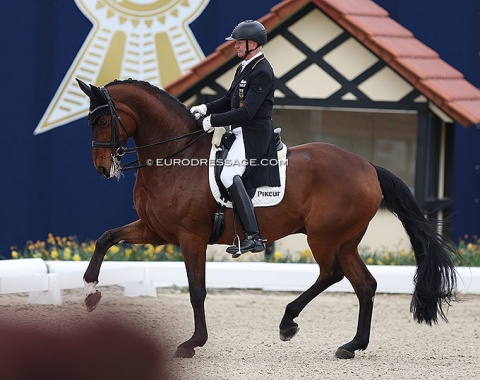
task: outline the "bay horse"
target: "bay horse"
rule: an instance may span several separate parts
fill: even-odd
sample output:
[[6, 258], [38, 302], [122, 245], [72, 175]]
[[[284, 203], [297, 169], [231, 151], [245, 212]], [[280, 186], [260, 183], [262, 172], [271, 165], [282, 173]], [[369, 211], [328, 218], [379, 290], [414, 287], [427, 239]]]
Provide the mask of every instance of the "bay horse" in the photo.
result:
[[[354, 358], [356, 350], [365, 350], [369, 342], [373, 305], [377, 283], [360, 257], [357, 248], [371, 220], [379, 209], [382, 199], [386, 207], [398, 217], [409, 235], [417, 263], [411, 309], [417, 323], [436, 324], [439, 316], [447, 322], [443, 308], [456, 300], [456, 273], [452, 258], [456, 250], [437, 230], [437, 223], [429, 221], [423, 214], [406, 184], [386, 169], [376, 166], [359, 156], [327, 143], [310, 143], [289, 148], [285, 197], [277, 206], [256, 208], [256, 212], [262, 236], [270, 242], [295, 233], [306, 233], [309, 246], [319, 267], [319, 277], [304, 293], [287, 305], [279, 326], [281, 340], [288, 341], [298, 333], [298, 325], [294, 320], [307, 305], [324, 290], [346, 277], [351, 283], [359, 302], [358, 324], [354, 338], [336, 349], [336, 358]], [[88, 311], [94, 310], [102, 296], [96, 287], [102, 262], [108, 249], [118, 243], [163, 245], [169, 243], [179, 246], [183, 255], [188, 281], [190, 300], [194, 314], [194, 334], [176, 348], [175, 357], [194, 357], [196, 347], [204, 346], [208, 338], [204, 305], [206, 297], [206, 250], [213, 225], [216, 203], [210, 191], [207, 165], [175, 165], [155, 166], [155, 160], [175, 156], [182, 164], [194, 159], [209, 159], [211, 140], [197, 124], [185, 105], [168, 93], [146, 82], [132, 80], [114, 81], [100, 88], [77, 80], [81, 89], [90, 99], [89, 123], [92, 128], [93, 163], [98, 173], [107, 178], [117, 175], [122, 168], [120, 161], [126, 150], [126, 142], [131, 137], [134, 141], [138, 161], [136, 182], [134, 188], [134, 202], [139, 219], [132, 223], [106, 231], [96, 242], [95, 250], [84, 275], [85, 289], [85, 304]], [[233, 212], [228, 208], [225, 213], [225, 228], [217, 243], [230, 245], [234, 239]]]

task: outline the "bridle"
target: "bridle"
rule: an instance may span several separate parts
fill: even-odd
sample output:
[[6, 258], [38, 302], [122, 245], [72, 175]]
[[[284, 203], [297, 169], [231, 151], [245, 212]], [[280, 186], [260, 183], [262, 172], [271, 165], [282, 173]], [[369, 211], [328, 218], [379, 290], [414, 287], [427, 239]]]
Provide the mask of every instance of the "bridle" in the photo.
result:
[[140, 161], [137, 159], [122, 165], [120, 163], [121, 158], [126, 154], [137, 153], [138, 150], [160, 145], [178, 140], [201, 133], [199, 136], [178, 150], [160, 159], [168, 159], [182, 152], [202, 138], [207, 132], [201, 129], [175, 137], [142, 146], [137, 146], [129, 149], [120, 139], [120, 125], [127, 135], [127, 140], [132, 136], [128, 131], [118, 113], [114, 103], [105, 87], [99, 87], [106, 100], [107, 104], [102, 105], [89, 112], [88, 117], [89, 126], [93, 126], [99, 117], [105, 115], [110, 114], [112, 122], [111, 129], [111, 140], [107, 142], [92, 141], [92, 148], [110, 148], [113, 165], [117, 166], [119, 171], [133, 170], [151, 166], [151, 164], [134, 165]]
[[121, 157], [125, 154], [126, 146], [120, 141], [119, 123], [127, 135], [127, 139], [131, 137], [131, 136], [117, 112], [115, 105], [105, 87], [99, 87], [100, 90], [104, 96], [107, 102], [107, 104], [102, 105], [89, 112], [88, 117], [88, 124], [93, 127], [97, 119], [101, 116], [110, 114], [112, 122], [111, 133], [111, 140], [107, 142], [92, 141], [92, 148], [110, 148], [112, 157], [115, 156]]

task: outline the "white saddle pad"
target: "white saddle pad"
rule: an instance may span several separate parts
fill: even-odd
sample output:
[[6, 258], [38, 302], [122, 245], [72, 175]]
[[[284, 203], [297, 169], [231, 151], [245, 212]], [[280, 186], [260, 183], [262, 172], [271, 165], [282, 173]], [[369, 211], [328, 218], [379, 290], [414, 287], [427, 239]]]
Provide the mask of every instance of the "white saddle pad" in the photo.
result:
[[[271, 187], [265, 186], [257, 188], [254, 196], [252, 200], [254, 207], [261, 207], [274, 206], [281, 202], [284, 196], [286, 179], [286, 168], [289, 160], [286, 158], [287, 148], [284, 143], [282, 150], [278, 151], [278, 162], [280, 177], [280, 187]], [[229, 201], [225, 203], [221, 198], [221, 194], [217, 183], [216, 182], [214, 172], [214, 165], [209, 165], [209, 181], [212, 194], [217, 202], [231, 209], [233, 204]], [[213, 141], [219, 141], [218, 135], [214, 134], [212, 137], [212, 148], [210, 154], [209, 162], [214, 162], [216, 157], [216, 153], [218, 149], [216, 145]], [[218, 131], [220, 128], [216, 128]]]

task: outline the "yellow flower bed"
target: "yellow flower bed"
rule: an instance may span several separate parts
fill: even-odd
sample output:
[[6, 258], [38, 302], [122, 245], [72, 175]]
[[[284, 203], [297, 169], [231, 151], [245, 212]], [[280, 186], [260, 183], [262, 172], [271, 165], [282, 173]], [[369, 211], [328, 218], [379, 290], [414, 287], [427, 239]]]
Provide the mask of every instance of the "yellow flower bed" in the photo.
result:
[[[45, 241], [29, 241], [22, 251], [15, 247], [11, 247], [11, 258], [15, 259], [22, 258], [40, 258], [44, 260], [56, 260], [75, 261], [90, 260], [95, 249], [95, 241], [79, 242], [75, 236], [63, 237], [56, 237], [50, 233]], [[179, 261], [183, 260], [181, 253], [178, 247], [171, 245], [154, 246], [149, 244], [145, 245], [136, 245], [123, 244], [113, 246], [108, 250], [104, 260], [121, 261]]]
[[[79, 242], [75, 236], [63, 237], [55, 236], [50, 233], [45, 241], [28, 241], [24, 249], [20, 250], [16, 247], [11, 247], [10, 255], [12, 259], [27, 258], [40, 258], [46, 260], [62, 260], [73, 261], [90, 260], [95, 249], [95, 241]], [[121, 261], [184, 261], [179, 247], [170, 244], [166, 245], [156, 246], [149, 244], [141, 245], [120, 244], [111, 247], [107, 252], [104, 260]], [[371, 251], [368, 247], [363, 247], [359, 253], [366, 265], [416, 265], [414, 252], [408, 252], [404, 249], [392, 250]], [[261, 257], [257, 254], [243, 255], [235, 261], [264, 261], [278, 263], [316, 263], [310, 249], [296, 252], [286, 252], [276, 251], [269, 255]], [[475, 237], [470, 238], [466, 235], [457, 247], [462, 259], [456, 261], [456, 265], [471, 266], [476, 267], [480, 266], [480, 239]], [[211, 261], [224, 261], [230, 258], [229, 254], [206, 257]]]

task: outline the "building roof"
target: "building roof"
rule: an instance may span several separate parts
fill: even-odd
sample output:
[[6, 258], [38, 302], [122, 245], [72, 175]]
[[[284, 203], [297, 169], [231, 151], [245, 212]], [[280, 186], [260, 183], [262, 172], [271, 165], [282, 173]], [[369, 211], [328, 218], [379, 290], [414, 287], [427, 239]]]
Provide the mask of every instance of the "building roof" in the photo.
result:
[[[312, 4], [326, 14], [367, 48], [376, 55], [451, 118], [462, 125], [480, 124], [480, 90], [464, 79], [463, 74], [441, 59], [439, 54], [415, 38], [411, 32], [391, 18], [386, 10], [370, 0], [284, 0], [277, 5], [266, 15], [259, 19], [264, 25], [268, 32], [278, 27], [284, 21], [308, 4]], [[235, 57], [235, 52], [229, 41], [219, 46], [216, 51], [194, 67], [185, 75], [164, 87], [166, 91], [178, 96], [227, 61]]]

